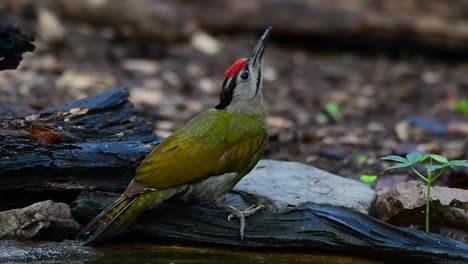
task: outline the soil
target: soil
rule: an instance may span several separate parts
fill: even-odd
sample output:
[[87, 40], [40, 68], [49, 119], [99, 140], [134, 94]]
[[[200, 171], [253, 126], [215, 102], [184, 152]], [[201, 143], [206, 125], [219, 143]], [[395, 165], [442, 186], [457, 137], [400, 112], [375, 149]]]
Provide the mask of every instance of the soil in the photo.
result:
[[[392, 154], [402, 155], [417, 150], [442, 154], [451, 159], [468, 159], [468, 115], [456, 109], [457, 101], [468, 96], [468, 64], [461, 60], [451, 60], [397, 48], [391, 52], [371, 51], [347, 47], [338, 43], [323, 42], [323, 46], [314, 45], [313, 39], [276, 39], [273, 31], [264, 59], [264, 95], [269, 107], [271, 133], [268, 148], [263, 158], [303, 162], [345, 177], [357, 179], [363, 174], [379, 175], [389, 163], [381, 162], [380, 157]], [[236, 59], [248, 55], [259, 35], [248, 33], [233, 33], [212, 35], [223, 47], [215, 54], [207, 54], [196, 48], [190, 41], [166, 44], [150, 41], [124, 38], [109, 28], [96, 28], [85, 25], [64, 23], [65, 34], [63, 39], [48, 40], [37, 38], [35, 52], [26, 54], [18, 70], [0, 72], [0, 106], [2, 115], [22, 115], [96, 93], [115, 85], [124, 85], [130, 89], [132, 102], [146, 119], [153, 123], [157, 134], [163, 138], [183, 125], [187, 120], [204, 110], [216, 105], [224, 72]], [[467, 189], [467, 170], [448, 172], [438, 184]], [[390, 180], [382, 181], [379, 188], [385, 188], [401, 180], [415, 179], [406, 169], [385, 174]], [[339, 105], [338, 116], [334, 117], [324, 109], [329, 102]]]

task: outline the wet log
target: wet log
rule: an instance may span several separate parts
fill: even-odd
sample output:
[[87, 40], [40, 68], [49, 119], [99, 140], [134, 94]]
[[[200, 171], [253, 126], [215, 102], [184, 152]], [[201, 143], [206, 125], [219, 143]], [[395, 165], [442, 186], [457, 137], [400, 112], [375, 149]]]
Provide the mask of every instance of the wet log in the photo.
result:
[[[120, 239], [127, 241], [131, 239], [139, 241], [170, 241], [199, 244], [206, 243], [214, 245], [235, 246], [247, 248], [275, 248], [289, 250], [310, 250], [374, 258], [387, 263], [466, 263], [468, 259], [468, 245], [437, 234], [427, 233], [409, 228], [401, 228], [387, 224], [367, 215], [339, 207], [324, 204], [306, 203], [281, 213], [263, 211], [247, 218], [247, 222], [244, 241], [239, 238], [239, 222], [235, 220], [230, 221], [226, 219], [229, 212], [223, 209], [206, 207], [194, 204], [188, 205], [176, 199], [172, 199], [145, 213], [130, 229], [126, 234], [121, 235]], [[72, 212], [84, 222], [88, 221], [107, 205], [117, 198], [119, 194], [101, 193], [84, 193], [74, 202]], [[242, 208], [245, 204], [237, 194], [231, 194], [228, 200], [229, 204]]]
[[128, 99], [128, 92], [125, 88], [117, 87], [93, 96], [71, 102], [67, 104], [44, 110], [28, 116], [16, 118], [0, 118], [0, 198], [0, 209], [23, 207], [35, 202], [47, 199], [64, 202], [70, 202], [84, 189], [90, 189], [119, 192], [126, 186], [133, 176], [136, 166], [159, 141], [152, 129], [152, 125], [143, 120], [137, 113]]

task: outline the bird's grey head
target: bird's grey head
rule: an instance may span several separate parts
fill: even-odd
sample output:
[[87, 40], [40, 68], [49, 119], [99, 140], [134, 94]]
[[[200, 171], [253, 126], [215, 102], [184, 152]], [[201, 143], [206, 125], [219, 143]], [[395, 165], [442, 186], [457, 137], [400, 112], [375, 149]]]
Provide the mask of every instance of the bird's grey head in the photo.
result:
[[221, 110], [236, 112], [249, 113], [255, 112], [263, 100], [262, 95], [263, 78], [262, 73], [263, 56], [266, 43], [273, 27], [269, 27], [258, 41], [251, 54], [248, 58], [242, 58], [236, 61], [225, 73], [225, 78], [222, 87], [219, 104], [214, 108]]

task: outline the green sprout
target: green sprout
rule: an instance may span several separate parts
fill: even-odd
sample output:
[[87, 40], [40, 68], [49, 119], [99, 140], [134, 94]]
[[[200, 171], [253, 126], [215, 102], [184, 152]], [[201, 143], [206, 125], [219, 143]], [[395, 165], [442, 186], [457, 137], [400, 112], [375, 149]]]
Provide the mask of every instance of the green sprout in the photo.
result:
[[364, 183], [369, 184], [375, 182], [377, 180], [377, 176], [375, 175], [366, 175], [364, 174], [360, 176], [360, 180]]
[[357, 157], [358, 162], [360, 163], [364, 163], [368, 161], [369, 159], [369, 155], [365, 154], [358, 154]]
[[459, 99], [456, 103], [456, 110], [462, 113], [467, 114], [468, 114], [468, 98], [465, 98], [467, 97]]
[[[442, 156], [434, 154], [427, 154], [423, 155], [420, 153], [417, 152], [413, 153], [406, 154], [406, 158], [401, 156], [393, 155], [386, 156], [381, 158], [383, 160], [394, 161], [398, 163], [386, 168], [384, 171], [400, 168], [409, 167], [413, 170], [412, 171], [427, 183], [426, 208], [426, 219], [425, 228], [426, 232], [429, 232], [430, 220], [430, 203], [431, 199], [430, 196], [431, 184], [441, 176], [445, 172], [447, 168], [454, 168], [463, 166], [468, 168], [468, 160], [449, 160]], [[426, 175], [424, 175], [418, 171], [415, 167], [416, 164], [423, 164], [424, 162], [426, 170]]]
[[330, 116], [331, 116], [336, 120], [340, 119], [340, 106], [338, 102], [332, 101], [326, 102], [325, 109]]
[[317, 123], [323, 124], [327, 122], [331, 119], [335, 121], [339, 121], [341, 117], [340, 110], [340, 106], [338, 102], [334, 101], [329, 101], [324, 105], [324, 110], [316, 115], [315, 119]]

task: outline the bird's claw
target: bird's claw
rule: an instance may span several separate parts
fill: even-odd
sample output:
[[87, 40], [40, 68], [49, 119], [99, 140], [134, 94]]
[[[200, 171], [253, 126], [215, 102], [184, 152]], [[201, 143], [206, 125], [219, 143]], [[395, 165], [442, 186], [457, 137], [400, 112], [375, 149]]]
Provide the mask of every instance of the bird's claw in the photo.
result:
[[229, 222], [232, 218], [233, 217], [246, 217], [250, 216], [254, 214], [258, 211], [265, 208], [265, 206], [261, 205], [253, 205], [244, 210], [241, 210], [234, 207], [230, 206], [230, 208], [232, 211], [228, 218]]
[[261, 205], [253, 205], [248, 208], [244, 210], [241, 210], [237, 208], [228, 205], [228, 209], [232, 212], [231, 213], [228, 217], [228, 221], [230, 221], [234, 217], [238, 218], [240, 221], [240, 232], [241, 240], [244, 240], [245, 221], [245, 217], [251, 216], [260, 210], [265, 208], [265, 206]]

